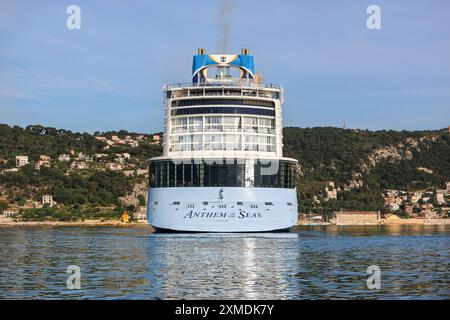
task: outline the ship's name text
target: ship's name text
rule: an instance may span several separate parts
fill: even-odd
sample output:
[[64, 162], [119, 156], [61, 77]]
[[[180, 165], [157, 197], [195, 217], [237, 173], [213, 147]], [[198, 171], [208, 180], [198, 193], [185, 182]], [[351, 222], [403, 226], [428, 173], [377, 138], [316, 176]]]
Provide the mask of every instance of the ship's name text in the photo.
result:
[[217, 212], [210, 211], [198, 212], [191, 210], [183, 216], [183, 219], [202, 218], [235, 218], [239, 219], [254, 218], [262, 218], [262, 216], [261, 212], [247, 212], [243, 210], [236, 213], [234, 212], [225, 212], [215, 211]]

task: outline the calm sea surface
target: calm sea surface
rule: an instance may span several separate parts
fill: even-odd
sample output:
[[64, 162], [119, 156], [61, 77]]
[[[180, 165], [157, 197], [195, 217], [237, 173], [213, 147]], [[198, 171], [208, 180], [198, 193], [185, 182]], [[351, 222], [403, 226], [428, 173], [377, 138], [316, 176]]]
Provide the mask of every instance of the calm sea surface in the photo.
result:
[[[76, 227], [0, 227], [0, 299], [12, 298], [25, 299], [203, 299], [329, 299], [349, 298], [380, 299], [450, 299], [450, 226], [370, 226], [344, 227], [300, 227], [288, 233], [260, 234], [156, 234], [145, 228]], [[70, 274], [66, 273], [68, 265], [78, 265], [81, 270], [81, 290], [68, 290], [65, 283]], [[369, 290], [366, 285], [367, 269], [371, 265], [378, 265], [381, 271], [381, 290]]]

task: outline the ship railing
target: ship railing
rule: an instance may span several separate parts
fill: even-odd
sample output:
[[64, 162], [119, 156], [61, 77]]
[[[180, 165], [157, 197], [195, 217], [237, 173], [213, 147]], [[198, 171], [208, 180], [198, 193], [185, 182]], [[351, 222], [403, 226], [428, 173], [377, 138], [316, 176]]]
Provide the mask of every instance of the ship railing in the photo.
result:
[[270, 83], [270, 84], [255, 83], [254, 81], [247, 79], [240, 79], [242, 80], [213, 81], [215, 80], [210, 81], [194, 83], [193, 82], [189, 83], [183, 83], [165, 84], [164, 89], [188, 88], [192, 88], [199, 87], [197, 88], [210, 87], [236, 87], [243, 88], [241, 87], [256, 89], [273, 89], [280, 90], [282, 86]]

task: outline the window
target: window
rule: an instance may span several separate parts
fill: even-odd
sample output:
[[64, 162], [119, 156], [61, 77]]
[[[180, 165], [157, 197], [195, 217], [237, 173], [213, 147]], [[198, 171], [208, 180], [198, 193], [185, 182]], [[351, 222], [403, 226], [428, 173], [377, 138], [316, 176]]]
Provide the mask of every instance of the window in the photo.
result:
[[236, 105], [257, 106], [271, 108], [275, 107], [274, 103], [271, 101], [252, 99], [213, 99], [210, 98], [206, 99], [192, 99], [178, 100], [172, 101], [172, 108], [182, 107], [186, 106], [209, 105]]
[[228, 107], [201, 107], [189, 108], [171, 109], [171, 115], [174, 116], [186, 115], [201, 114], [246, 114], [266, 116], [275, 116], [275, 111], [272, 109], [253, 108], [237, 107], [232, 106]]
[[[237, 187], [244, 187], [246, 178], [254, 181], [253, 187], [276, 188], [295, 188], [295, 162], [281, 161], [278, 164], [277, 171], [272, 174], [267, 174], [266, 170], [262, 170], [269, 165], [258, 161], [253, 164], [253, 170], [246, 170], [246, 164], [236, 160], [232, 161], [226, 160], [228, 162], [210, 164], [204, 161], [200, 163], [195, 163], [191, 161], [176, 164], [170, 161], [154, 161], [150, 162], [150, 170], [149, 183], [152, 188], [175, 187], [216, 187], [220, 186]], [[246, 173], [252, 172], [250, 177], [246, 177]], [[238, 201], [238, 205], [241, 205]]]
[[223, 119], [219, 116], [208, 116], [206, 117], [205, 118], [205, 123], [208, 124], [219, 124], [221, 123], [221, 119]]

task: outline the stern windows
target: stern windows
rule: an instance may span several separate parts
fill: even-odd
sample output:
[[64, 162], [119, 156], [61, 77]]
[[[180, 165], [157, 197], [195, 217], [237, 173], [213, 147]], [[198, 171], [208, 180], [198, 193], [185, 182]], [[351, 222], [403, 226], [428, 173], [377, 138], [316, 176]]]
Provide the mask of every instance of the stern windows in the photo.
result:
[[[296, 163], [287, 161], [279, 161], [278, 165], [273, 173], [264, 169], [268, 166], [259, 161], [249, 164], [241, 163], [241, 161], [235, 160], [233, 162], [223, 159], [221, 164], [217, 163], [210, 164], [205, 161], [198, 163], [193, 160], [175, 164], [174, 162], [165, 160], [161, 161], [150, 161], [150, 169], [149, 182], [151, 188], [176, 187], [245, 187], [248, 181], [252, 182], [251, 187], [262, 188], [288, 188], [293, 189], [296, 185]], [[240, 201], [236, 205], [243, 205]], [[217, 142], [209, 142], [213, 145]], [[225, 143], [232, 143], [228, 141]]]

